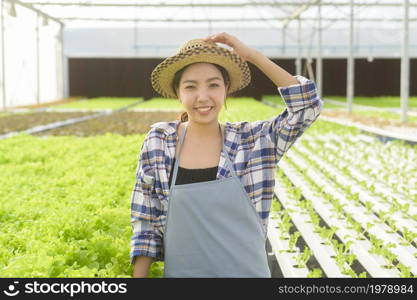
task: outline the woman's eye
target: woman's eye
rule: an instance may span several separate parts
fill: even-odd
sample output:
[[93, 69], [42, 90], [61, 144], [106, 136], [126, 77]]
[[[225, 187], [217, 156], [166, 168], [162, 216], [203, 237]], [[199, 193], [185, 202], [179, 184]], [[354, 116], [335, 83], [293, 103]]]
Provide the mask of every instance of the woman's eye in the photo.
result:
[[[220, 85], [217, 84], [211, 84], [210, 87], [214, 87], [212, 86], [216, 87]], [[194, 86], [189, 86], [185, 87], [185, 89], [192, 88], [194, 88]]]

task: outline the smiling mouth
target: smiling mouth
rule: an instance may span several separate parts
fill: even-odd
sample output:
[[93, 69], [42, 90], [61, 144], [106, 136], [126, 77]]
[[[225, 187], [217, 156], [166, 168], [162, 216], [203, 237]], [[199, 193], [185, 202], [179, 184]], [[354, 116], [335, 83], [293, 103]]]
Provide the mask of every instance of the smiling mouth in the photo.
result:
[[213, 109], [213, 106], [206, 106], [202, 107], [198, 107], [194, 108], [196, 110], [200, 112], [208, 112]]

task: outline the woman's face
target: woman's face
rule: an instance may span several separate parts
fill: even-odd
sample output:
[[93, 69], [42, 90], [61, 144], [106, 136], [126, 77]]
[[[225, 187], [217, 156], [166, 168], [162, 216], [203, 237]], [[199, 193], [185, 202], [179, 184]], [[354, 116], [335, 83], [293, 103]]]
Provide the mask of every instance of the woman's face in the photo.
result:
[[188, 114], [188, 121], [204, 124], [218, 121], [218, 115], [224, 103], [226, 96], [226, 87], [221, 72], [213, 65], [209, 63], [196, 63], [189, 66], [184, 72], [180, 81], [178, 93], [180, 100]]

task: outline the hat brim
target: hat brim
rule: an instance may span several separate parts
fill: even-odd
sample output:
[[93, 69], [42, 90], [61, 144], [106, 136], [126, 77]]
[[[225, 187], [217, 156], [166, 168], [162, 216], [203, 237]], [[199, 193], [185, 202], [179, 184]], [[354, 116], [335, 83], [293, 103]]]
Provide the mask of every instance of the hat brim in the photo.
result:
[[179, 53], [166, 59], [153, 70], [151, 76], [152, 87], [160, 94], [168, 98], [177, 98], [176, 94], [171, 85], [174, 76], [176, 72], [184, 67], [193, 63], [202, 62], [215, 63], [225, 68], [229, 74], [230, 84], [229, 93], [232, 93], [245, 87], [250, 83], [251, 78], [249, 66], [241, 57], [227, 49], [221, 47], [213, 48], [200, 48], [190, 49], [184, 52]]

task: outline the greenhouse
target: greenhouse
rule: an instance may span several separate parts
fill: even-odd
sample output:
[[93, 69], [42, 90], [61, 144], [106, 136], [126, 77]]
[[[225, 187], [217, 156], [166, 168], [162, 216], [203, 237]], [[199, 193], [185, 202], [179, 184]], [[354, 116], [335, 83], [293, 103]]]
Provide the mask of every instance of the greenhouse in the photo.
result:
[[[211, 234], [225, 238], [213, 238], [213, 245], [236, 239], [237, 244], [245, 240], [246, 225], [256, 236], [265, 225], [265, 260], [272, 278], [350, 278], [417, 277], [417, 0], [227, 0], [147, 0], [1, 0], [0, 65], [0, 277], [138, 277], [161, 278], [181, 267], [181, 255], [173, 250], [181, 242], [164, 238], [165, 228], [183, 228], [174, 220], [190, 220], [210, 249]], [[252, 259], [250, 245], [228, 249], [227, 255], [198, 252], [199, 236], [190, 237], [196, 229], [189, 232], [189, 253], [196, 253], [196, 261], [209, 259], [211, 254], [225, 262], [222, 272], [201, 271], [197, 277], [253, 277], [241, 271], [261, 268], [258, 260]], [[217, 193], [199, 193], [190, 206], [207, 196], [219, 212], [195, 219], [180, 211], [181, 191], [229, 182], [229, 176], [239, 182], [240, 196], [222, 189]], [[218, 181], [180, 185], [177, 176], [171, 187], [171, 177], [184, 170], [205, 169], [213, 165], [213, 151]], [[210, 72], [223, 75], [220, 85], [175, 85], [176, 76], [209, 76]], [[237, 203], [243, 199], [250, 207], [231, 209], [224, 203]], [[159, 139], [175, 145], [164, 152], [157, 148]], [[162, 139], [162, 129], [171, 130], [176, 123], [179, 131]], [[229, 263], [232, 271], [237, 264], [242, 276], [231, 276], [226, 269]], [[202, 57], [207, 48], [207, 65], [191, 57]], [[240, 211], [249, 221], [240, 225]], [[183, 146], [180, 164], [178, 151], [177, 144]], [[185, 263], [198, 270], [191, 259]], [[230, 234], [225, 228], [237, 228]]]

